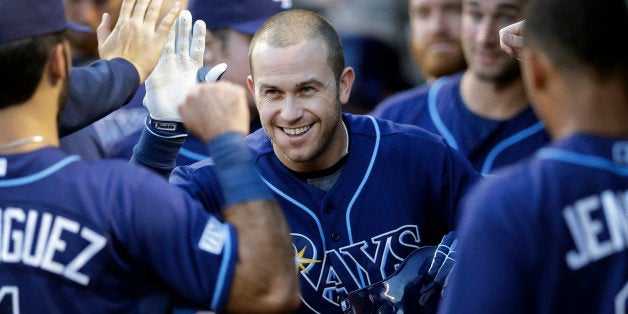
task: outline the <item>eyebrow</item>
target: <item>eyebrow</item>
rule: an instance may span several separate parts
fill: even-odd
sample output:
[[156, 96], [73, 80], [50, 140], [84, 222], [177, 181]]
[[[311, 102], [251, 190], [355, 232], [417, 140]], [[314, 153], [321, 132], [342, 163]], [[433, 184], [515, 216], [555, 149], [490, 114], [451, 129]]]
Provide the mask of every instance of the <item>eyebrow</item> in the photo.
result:
[[[509, 3], [501, 3], [497, 5], [497, 10], [520, 10], [521, 8], [521, 6], [515, 4]], [[467, 5], [475, 7], [480, 7], [480, 5], [479, 1], [476, 0], [472, 0], [467, 2]]]
[[[295, 87], [299, 88], [304, 86], [311, 85], [321, 86], [325, 86], [325, 84], [324, 84], [318, 80], [314, 79], [309, 79], [311, 80], [304, 81], [296, 84]], [[260, 89], [274, 89], [281, 90], [278, 86], [270, 84], [264, 83], [260, 83]]]

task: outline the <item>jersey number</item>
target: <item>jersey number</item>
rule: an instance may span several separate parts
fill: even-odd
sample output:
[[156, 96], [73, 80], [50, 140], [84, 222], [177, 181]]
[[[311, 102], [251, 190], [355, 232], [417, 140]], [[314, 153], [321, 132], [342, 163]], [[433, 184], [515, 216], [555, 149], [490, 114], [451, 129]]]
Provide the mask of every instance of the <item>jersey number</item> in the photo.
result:
[[19, 308], [19, 289], [15, 286], [2, 286], [0, 289], [0, 313], [7, 313], [18, 314], [20, 313]]

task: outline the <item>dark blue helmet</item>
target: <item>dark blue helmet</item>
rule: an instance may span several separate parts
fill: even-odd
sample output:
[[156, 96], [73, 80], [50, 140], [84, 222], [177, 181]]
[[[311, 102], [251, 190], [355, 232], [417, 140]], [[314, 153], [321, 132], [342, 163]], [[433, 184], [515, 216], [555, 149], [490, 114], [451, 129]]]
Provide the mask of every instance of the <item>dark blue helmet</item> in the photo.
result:
[[345, 299], [341, 301], [341, 308], [345, 314], [377, 313], [382, 314], [400, 314], [404, 313], [421, 314], [436, 313], [442, 294], [442, 290], [447, 283], [447, 279], [455, 263], [456, 232], [452, 231], [444, 237], [438, 247], [434, 246], [428, 246], [422, 247], [411, 253], [394, 273], [384, 280], [349, 293]]

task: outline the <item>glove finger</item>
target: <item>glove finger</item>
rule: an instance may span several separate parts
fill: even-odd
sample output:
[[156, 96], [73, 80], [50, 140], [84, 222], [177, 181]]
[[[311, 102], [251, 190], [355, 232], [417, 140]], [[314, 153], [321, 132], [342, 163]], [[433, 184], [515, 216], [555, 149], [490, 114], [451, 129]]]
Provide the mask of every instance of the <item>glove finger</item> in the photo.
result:
[[190, 35], [191, 29], [192, 24], [191, 23], [192, 19], [191, 14], [188, 10], [184, 10], [179, 14], [178, 23], [178, 31], [176, 43], [176, 54], [180, 56], [189, 56]]
[[435, 276], [441, 266], [452, 248], [452, 245], [455, 241], [456, 234], [454, 230], [445, 235], [434, 253], [434, 257], [430, 266], [428, 273], [431, 277]]
[[192, 61], [197, 67], [201, 67], [203, 65], [203, 61], [205, 46], [205, 37], [206, 29], [205, 22], [201, 20], [197, 20], [194, 24], [190, 50], [190, 57]]
[[436, 275], [434, 282], [442, 287], [446, 285], [448, 277], [456, 262], [457, 254], [456, 250], [452, 250], [447, 256], [441, 267]]

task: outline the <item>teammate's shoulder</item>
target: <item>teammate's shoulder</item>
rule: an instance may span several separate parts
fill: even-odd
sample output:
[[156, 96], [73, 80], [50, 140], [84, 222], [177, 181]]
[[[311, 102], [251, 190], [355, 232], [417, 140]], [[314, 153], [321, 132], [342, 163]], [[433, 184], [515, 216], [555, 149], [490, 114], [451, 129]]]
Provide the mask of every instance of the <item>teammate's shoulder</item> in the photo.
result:
[[429, 84], [423, 84], [416, 87], [406, 90], [398, 92], [386, 98], [376, 106], [376, 107], [370, 114], [378, 118], [391, 119], [395, 120], [396, 117], [410, 110], [416, 110], [416, 107], [426, 102], [429, 89]]

